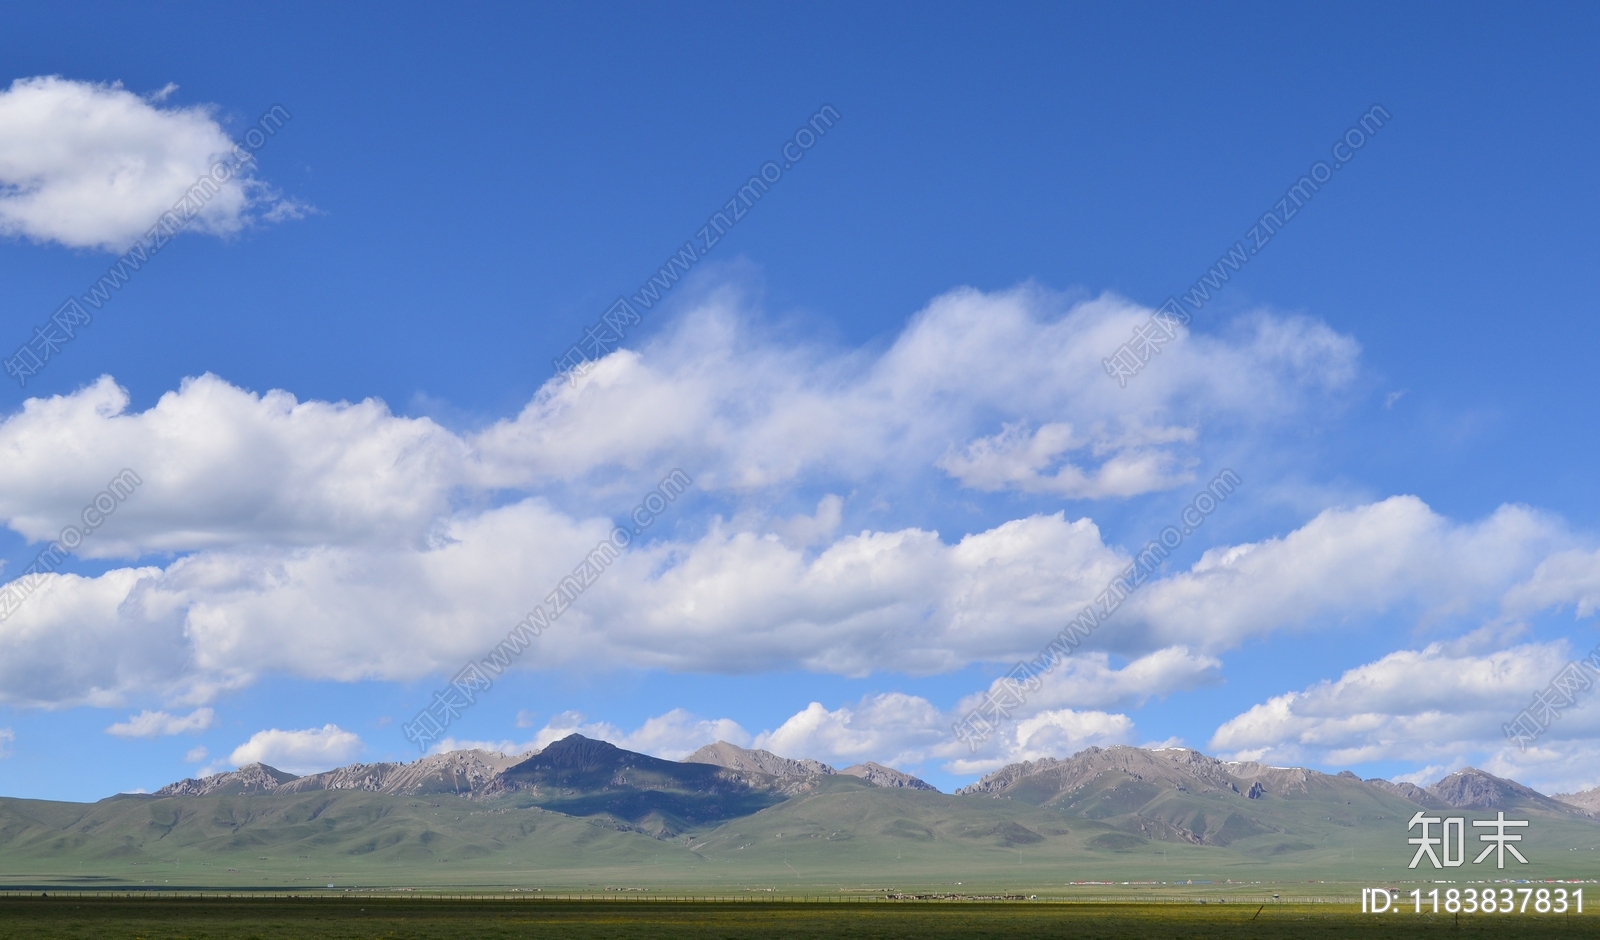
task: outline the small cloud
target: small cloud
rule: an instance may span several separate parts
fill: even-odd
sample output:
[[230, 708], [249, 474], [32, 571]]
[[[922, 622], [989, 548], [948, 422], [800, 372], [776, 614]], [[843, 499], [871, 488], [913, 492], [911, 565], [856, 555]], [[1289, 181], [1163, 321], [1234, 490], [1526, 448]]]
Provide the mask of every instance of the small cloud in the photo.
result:
[[525, 710], [519, 710], [515, 719], [515, 726], [519, 728], [526, 728], [533, 727], [538, 713]]
[[[1051, 493], [1071, 498], [1128, 497], [1172, 488], [1190, 479], [1168, 447], [1173, 444], [1192, 444], [1198, 436], [1194, 428], [1180, 427], [1137, 428], [1118, 435], [1079, 436], [1070, 423], [1046, 423], [1033, 432], [1023, 423], [1006, 423], [999, 433], [970, 442], [963, 450], [950, 450], [935, 463], [965, 486], [990, 492], [1013, 488], [1026, 492]], [[1065, 459], [1066, 454], [1078, 452], [1102, 461], [1099, 467], [1086, 469]]]
[[213, 726], [215, 714], [212, 708], [200, 708], [185, 716], [175, 716], [162, 711], [144, 711], [123, 722], [116, 723], [106, 728], [105, 733], [126, 738], [151, 738], [204, 731]]
[[11, 752], [10, 746], [15, 740], [15, 733], [10, 727], [5, 728], [0, 728], [0, 759], [11, 756]]
[[1446, 764], [1434, 764], [1413, 772], [1394, 776], [1394, 782], [1409, 783], [1419, 786], [1425, 787], [1441, 779], [1451, 770], [1451, 766]]
[[258, 732], [231, 753], [229, 760], [234, 766], [262, 763], [296, 774], [319, 772], [347, 763], [360, 753], [364, 746], [359, 736], [330, 723], [320, 728], [288, 731], [273, 729]]
[[204, 745], [200, 745], [193, 748], [185, 754], [184, 759], [185, 763], [199, 763], [204, 761], [209, 755], [209, 751]]
[[1390, 392], [1386, 397], [1383, 406], [1386, 410], [1391, 410], [1396, 403], [1408, 393], [1409, 389], [1403, 389]]

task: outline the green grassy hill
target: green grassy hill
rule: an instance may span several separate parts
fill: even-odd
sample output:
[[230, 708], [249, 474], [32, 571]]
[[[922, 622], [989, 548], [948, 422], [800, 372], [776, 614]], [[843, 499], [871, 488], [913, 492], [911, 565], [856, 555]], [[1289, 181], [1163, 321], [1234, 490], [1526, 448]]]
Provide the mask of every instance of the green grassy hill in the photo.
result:
[[[1298, 800], [1263, 795], [1241, 810], [1216, 793], [1140, 792], [1125, 784], [1079, 795], [1079, 799], [1042, 807], [1004, 797], [843, 788], [836, 784], [702, 833], [696, 840], [697, 854], [732, 871], [783, 871], [788, 882], [825, 881], [835, 872], [921, 883], [1026, 881], [1031, 884], [1082, 881], [1276, 881], [1515, 877], [1524, 878], [1600, 877], [1600, 822], [1529, 813], [1534, 824], [1521, 848], [1532, 864], [1501, 872], [1487, 865], [1440, 871], [1404, 869], [1415, 849], [1407, 844], [1406, 822], [1419, 807], [1399, 798], [1351, 789]], [[1482, 811], [1460, 810], [1471, 818], [1484, 818]]]
[[[1451, 776], [1427, 800], [1453, 798], [1481, 805], [1428, 812], [1490, 819], [1499, 811], [1534, 821], [1519, 846], [1532, 864], [1408, 870], [1407, 820], [1422, 807], [1389, 789], [1352, 776], [1219, 762], [1196, 753], [1094, 748], [1070, 759], [1009, 767], [960, 794], [882, 786], [842, 773], [787, 779], [701, 764], [669, 763], [581, 740], [517, 765], [471, 796], [410, 795], [352, 789], [297, 789], [113, 798], [89, 805], [0, 798], [0, 884], [99, 886], [269, 888], [477, 885], [523, 890], [781, 891], [830, 893], [882, 889], [959, 892], [1051, 889], [1075, 882], [1284, 882], [1600, 878], [1600, 822], [1524, 787], [1470, 770]], [[1469, 857], [1476, 855], [1478, 830], [1469, 830]]]
[[526, 879], [506, 872], [629, 868], [677, 847], [594, 820], [586, 820], [531, 807], [488, 804], [449, 797], [430, 799], [348, 791], [284, 795], [227, 795], [167, 798], [119, 798], [88, 805], [0, 799], [0, 882], [64, 880], [83, 884], [308, 885], [361, 882], [367, 884], [513, 882]]
[[[1401, 800], [1338, 810], [1331, 804], [1279, 805], [1261, 799], [1260, 819], [1282, 828], [1217, 845], [1152, 839], [1130, 834], [1128, 818], [1075, 816], [1015, 800], [876, 788], [845, 777], [753, 814], [667, 840], [620, 828], [610, 816], [579, 818], [515, 803], [514, 797], [484, 803], [449, 797], [438, 801], [358, 792], [177, 798], [121, 798], [90, 805], [0, 800], [0, 882], [23, 884], [261, 887], [486, 885], [547, 889], [654, 888], [772, 888], [797, 892], [888, 887], [904, 890], [994, 890], [1085, 881], [1234, 881], [1373, 880], [1437, 877], [1439, 872], [1404, 872], [1409, 856]], [[1455, 877], [1600, 877], [1600, 824], [1568, 820], [1534, 827], [1522, 849], [1534, 864], [1509, 872], [1455, 870]], [[1172, 819], [1196, 824], [1207, 809], [1172, 800]]]

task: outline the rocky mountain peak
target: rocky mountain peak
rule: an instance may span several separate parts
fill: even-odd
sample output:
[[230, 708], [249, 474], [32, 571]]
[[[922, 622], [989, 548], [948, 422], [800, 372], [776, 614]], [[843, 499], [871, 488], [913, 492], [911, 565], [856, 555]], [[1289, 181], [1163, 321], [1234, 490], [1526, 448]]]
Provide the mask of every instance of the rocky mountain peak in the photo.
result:
[[314, 790], [355, 790], [403, 795], [428, 795], [439, 794], [476, 795], [482, 793], [500, 773], [523, 759], [476, 748], [431, 755], [410, 763], [353, 764], [322, 773], [299, 778], [279, 787], [281, 792], [300, 792]]
[[155, 792], [154, 796], [201, 796], [217, 794], [248, 794], [273, 792], [282, 785], [299, 779], [296, 775], [259, 763], [251, 763], [233, 771], [214, 774], [198, 779], [190, 778], [165, 786]]
[[756, 749], [745, 749], [724, 741], [719, 741], [713, 744], [702, 747], [684, 759], [685, 763], [704, 763], [739, 771], [763, 773], [782, 779], [797, 778], [821, 775], [831, 775], [836, 772], [833, 767], [816, 760], [783, 758], [768, 751]]
[[855, 765], [838, 771], [840, 775], [855, 776], [876, 787], [903, 788], [932, 791], [937, 791], [937, 788], [916, 777], [883, 765], [871, 761]]
[[1550, 802], [1549, 798], [1523, 785], [1471, 767], [1466, 767], [1447, 776], [1426, 789], [1427, 793], [1451, 807], [1489, 809], [1501, 807], [1518, 800], [1529, 800], [1537, 802]]
[[625, 755], [633, 754], [605, 741], [590, 738], [574, 733], [547, 746], [535, 756], [541, 765], [571, 771], [584, 772], [615, 766]]

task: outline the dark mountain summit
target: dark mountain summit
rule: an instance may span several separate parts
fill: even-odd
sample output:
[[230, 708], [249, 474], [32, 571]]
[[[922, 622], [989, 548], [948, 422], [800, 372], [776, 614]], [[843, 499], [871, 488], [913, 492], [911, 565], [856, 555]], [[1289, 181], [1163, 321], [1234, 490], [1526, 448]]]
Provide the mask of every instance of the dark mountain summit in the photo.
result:
[[1533, 807], [1550, 812], [1573, 812], [1574, 806], [1546, 796], [1517, 782], [1496, 776], [1472, 767], [1468, 767], [1451, 774], [1425, 789], [1429, 795], [1453, 808], [1491, 809], [1517, 809]]
[[751, 814], [786, 798], [778, 778], [764, 773], [729, 769], [707, 764], [668, 761], [619, 748], [611, 744], [572, 734], [502, 772], [484, 791], [484, 797], [511, 795], [528, 804], [576, 816], [607, 815], [659, 837], [669, 837], [686, 828], [716, 820]]

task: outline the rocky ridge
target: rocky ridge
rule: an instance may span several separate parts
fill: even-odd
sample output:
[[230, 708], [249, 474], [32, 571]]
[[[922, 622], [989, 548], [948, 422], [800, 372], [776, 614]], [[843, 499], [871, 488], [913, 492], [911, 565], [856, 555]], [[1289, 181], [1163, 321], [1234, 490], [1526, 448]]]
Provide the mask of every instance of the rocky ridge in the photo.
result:
[[934, 790], [932, 786], [913, 776], [870, 761], [839, 771], [820, 761], [787, 759], [762, 750], [747, 750], [725, 742], [708, 745], [681, 762], [666, 762], [574, 734], [541, 750], [515, 756], [478, 749], [453, 751], [429, 756], [410, 763], [386, 762], [350, 765], [320, 773], [300, 776], [258, 763], [201, 778], [189, 778], [163, 787], [152, 794], [159, 797], [304, 793], [318, 791], [360, 791], [405, 796], [452, 795], [480, 800], [539, 785], [535, 780], [605, 767], [618, 785], [626, 785], [631, 768], [705, 764], [720, 768], [719, 779], [728, 784], [775, 790], [791, 795], [810, 788], [817, 778], [836, 774], [856, 777], [873, 786]]
[[[360, 791], [405, 796], [451, 795], [483, 800], [521, 789], [547, 787], [551, 775], [579, 771], [598, 760], [614, 763], [604, 788], [629, 785], [630, 768], [711, 765], [724, 772], [694, 785], [709, 792], [727, 786], [793, 795], [812, 789], [822, 777], [851, 776], [873, 786], [933, 791], [937, 788], [911, 775], [871, 761], [838, 770], [818, 760], [784, 758], [764, 750], [743, 748], [721, 741], [701, 748], [680, 762], [667, 762], [574, 735], [543, 750], [517, 756], [482, 750], [462, 750], [433, 755], [408, 763], [355, 764], [301, 777], [258, 762], [232, 771], [171, 783], [152, 794], [159, 797], [304, 793], [318, 791]], [[1468, 766], [1427, 787], [1375, 778], [1363, 780], [1348, 771], [1331, 775], [1308, 769], [1226, 761], [1186, 748], [1149, 749], [1115, 746], [1092, 747], [1064, 759], [1047, 758], [1008, 765], [955, 792], [959, 795], [1066, 797], [1110, 776], [1200, 793], [1224, 791], [1249, 800], [1317, 795], [1326, 796], [1339, 786], [1357, 786], [1399, 797], [1428, 810], [1534, 807], [1545, 811], [1591, 817], [1600, 816], [1600, 789], [1549, 797], [1519, 783]]]
[[822, 762], [810, 759], [798, 760], [780, 757], [765, 750], [742, 748], [724, 741], [719, 741], [701, 748], [682, 760], [687, 763], [703, 763], [741, 771], [764, 773], [782, 779], [835, 774], [834, 768]]
[[824, 763], [809, 759], [796, 760], [780, 757], [765, 750], [741, 748], [723, 740], [701, 748], [683, 760], [687, 763], [706, 763], [734, 770], [764, 773], [788, 781], [804, 780], [820, 776], [836, 775], [856, 777], [873, 786], [938, 791], [935, 787], [914, 776], [871, 761], [838, 770]]
[[329, 790], [351, 790], [411, 796], [442, 794], [473, 795], [483, 792], [495, 777], [524, 758], [481, 750], [463, 750], [429, 756], [410, 763], [354, 764], [317, 774], [298, 776], [261, 763], [250, 764], [233, 771], [179, 781], [155, 791], [155, 796], [201, 796], [219, 794], [293, 793]]
[[857, 777], [876, 787], [903, 788], [931, 791], [937, 791], [935, 787], [916, 777], [877, 763], [871, 761], [851, 766], [836, 772], [840, 775]]
[[156, 791], [153, 795], [166, 797], [177, 796], [200, 796], [268, 793], [275, 792], [283, 785], [298, 780], [297, 776], [260, 763], [251, 763], [234, 771], [210, 775], [203, 778], [189, 778], [167, 785]]
[[1591, 816], [1600, 817], [1600, 787], [1574, 793], [1563, 793], [1553, 794], [1552, 798], [1586, 813]]
[[1549, 812], [1588, 815], [1590, 805], [1600, 807], [1600, 789], [1553, 799], [1523, 785], [1468, 766], [1425, 788], [1376, 778], [1362, 780], [1349, 771], [1331, 775], [1304, 768], [1277, 767], [1256, 762], [1223, 761], [1186, 748], [1146, 749], [1116, 745], [1108, 748], [1091, 747], [1065, 759], [1047, 758], [1007, 765], [955, 793], [1003, 797], [1014, 792], [1071, 794], [1111, 774], [1194, 792], [1229, 791], [1247, 799], [1288, 798], [1331, 794], [1343, 785], [1365, 787], [1403, 798], [1426, 809], [1489, 809], [1532, 806]]

